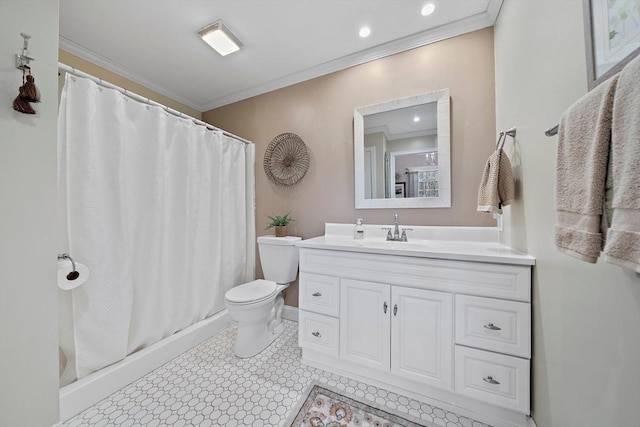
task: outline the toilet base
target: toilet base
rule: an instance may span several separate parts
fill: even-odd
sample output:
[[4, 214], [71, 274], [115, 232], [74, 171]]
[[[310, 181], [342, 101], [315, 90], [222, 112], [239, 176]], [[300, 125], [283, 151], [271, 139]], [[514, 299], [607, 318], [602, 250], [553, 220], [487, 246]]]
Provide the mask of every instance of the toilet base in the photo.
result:
[[255, 356], [267, 348], [277, 337], [281, 335], [284, 330], [284, 325], [280, 324], [272, 331], [268, 331], [263, 325], [261, 328], [247, 327], [238, 328], [234, 352], [237, 357], [242, 358], [247, 358]]
[[238, 325], [235, 345], [234, 350], [235, 355], [240, 358], [247, 358], [252, 357], [258, 354], [268, 347], [278, 336], [282, 334], [284, 327], [282, 323], [281, 315], [284, 307], [284, 299], [281, 292], [289, 285], [278, 285], [280, 292], [271, 304], [271, 308], [264, 320], [249, 324], [246, 322], [239, 322]]

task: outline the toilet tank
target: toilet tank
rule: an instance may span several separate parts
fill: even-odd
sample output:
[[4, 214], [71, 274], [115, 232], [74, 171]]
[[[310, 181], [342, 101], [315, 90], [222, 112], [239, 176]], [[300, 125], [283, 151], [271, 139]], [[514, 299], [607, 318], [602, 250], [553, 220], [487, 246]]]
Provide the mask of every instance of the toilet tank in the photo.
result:
[[294, 236], [280, 237], [270, 236], [261, 236], [257, 239], [261, 264], [265, 279], [282, 284], [293, 282], [297, 276], [298, 264], [298, 249], [294, 244], [302, 239]]

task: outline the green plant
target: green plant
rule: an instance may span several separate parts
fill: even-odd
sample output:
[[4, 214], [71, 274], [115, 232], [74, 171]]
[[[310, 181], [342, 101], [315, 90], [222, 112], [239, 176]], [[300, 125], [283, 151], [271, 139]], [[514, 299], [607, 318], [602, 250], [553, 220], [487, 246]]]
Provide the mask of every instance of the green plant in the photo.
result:
[[285, 214], [287, 215], [278, 215], [268, 216], [268, 217], [271, 221], [271, 223], [267, 225], [266, 229], [279, 226], [287, 226], [290, 222], [295, 221], [294, 219], [290, 217], [290, 213]]

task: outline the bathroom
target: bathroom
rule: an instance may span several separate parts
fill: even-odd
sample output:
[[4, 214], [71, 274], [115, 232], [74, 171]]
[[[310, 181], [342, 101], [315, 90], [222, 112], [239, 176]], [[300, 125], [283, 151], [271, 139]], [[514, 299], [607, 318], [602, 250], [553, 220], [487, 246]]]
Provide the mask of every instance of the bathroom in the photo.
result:
[[[505, 0], [493, 26], [274, 91], [221, 108], [203, 112], [201, 119], [256, 143], [256, 234], [263, 234], [267, 215], [291, 212], [295, 219], [289, 233], [307, 239], [324, 234], [324, 223], [354, 223], [357, 217], [369, 224], [392, 224], [394, 209], [354, 210], [352, 111], [355, 107], [449, 87], [452, 101], [452, 209], [399, 209], [402, 225], [427, 226], [495, 226], [491, 217], [474, 212], [478, 182], [484, 162], [493, 150], [497, 132], [517, 126], [517, 137], [504, 145], [513, 164], [518, 198], [504, 212], [502, 242], [536, 258], [532, 279], [532, 314], [531, 413], [537, 426], [640, 426], [640, 281], [633, 272], [602, 261], [592, 266], [556, 252], [553, 239], [556, 138], [545, 137], [544, 131], [557, 123], [563, 111], [588, 91], [581, 0], [544, 1]], [[1, 275], [0, 321], [2, 354], [0, 408], [3, 426], [50, 426], [58, 422], [58, 356], [56, 262], [51, 254], [56, 254], [56, 146], [57, 106], [42, 101], [37, 120], [17, 118], [5, 107], [0, 116]], [[38, 87], [43, 94], [57, 93], [56, 62], [74, 61], [67, 52], [58, 51], [58, 1], [12, 1], [1, 0], [2, 85], [3, 105], [15, 97], [14, 38], [22, 31], [30, 33]], [[262, 172], [261, 160], [269, 141], [282, 131], [300, 134], [310, 151], [310, 168], [300, 185], [290, 190], [271, 185]], [[294, 284], [286, 293], [286, 307], [297, 307], [297, 289]], [[438, 67], [416, 67], [426, 57], [438, 57]], [[467, 70], [468, 74], [447, 73], [448, 67]], [[390, 72], [405, 69], [403, 79]], [[20, 144], [6, 144], [19, 136]], [[70, 65], [81, 68], [81, 59]]]

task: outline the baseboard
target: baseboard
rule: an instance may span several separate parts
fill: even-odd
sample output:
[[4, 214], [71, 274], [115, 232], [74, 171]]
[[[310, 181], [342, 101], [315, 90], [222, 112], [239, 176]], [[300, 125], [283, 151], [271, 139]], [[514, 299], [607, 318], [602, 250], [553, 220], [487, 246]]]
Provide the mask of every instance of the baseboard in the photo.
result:
[[527, 427], [537, 427], [535, 421], [532, 416], [528, 416], [527, 419]]
[[298, 308], [296, 307], [289, 306], [285, 305], [282, 313], [282, 317], [283, 319], [298, 322]]
[[60, 420], [63, 422], [88, 408], [134, 381], [173, 359], [193, 347], [228, 327], [231, 322], [227, 309], [193, 325], [127, 357], [121, 361], [100, 370], [60, 389]]

